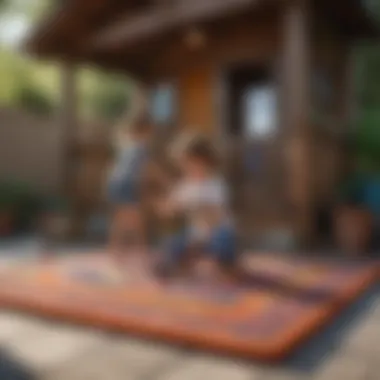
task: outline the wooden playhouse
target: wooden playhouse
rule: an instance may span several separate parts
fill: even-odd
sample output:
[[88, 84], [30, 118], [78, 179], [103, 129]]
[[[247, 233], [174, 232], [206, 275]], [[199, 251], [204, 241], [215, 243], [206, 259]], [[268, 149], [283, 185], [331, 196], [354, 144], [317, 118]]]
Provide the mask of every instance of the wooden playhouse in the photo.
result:
[[[352, 68], [352, 48], [358, 40], [373, 37], [377, 32], [361, 2], [353, 0], [186, 0], [70, 0], [59, 4], [36, 29], [27, 44], [29, 50], [38, 56], [62, 62], [62, 86], [63, 102], [61, 122], [69, 153], [76, 121], [75, 112], [75, 68], [82, 64], [94, 64], [105, 70], [122, 72], [137, 79], [152, 92], [152, 112], [156, 116], [158, 137], [186, 128], [196, 129], [211, 136], [224, 153], [226, 160], [226, 174], [231, 186], [234, 206], [240, 221], [242, 232], [248, 236], [263, 237], [279, 231], [287, 231], [299, 242], [313, 241], [318, 235], [316, 224], [317, 208], [331, 199], [347, 163], [344, 140], [353, 107]], [[73, 164], [68, 161], [66, 181], [70, 181]]]

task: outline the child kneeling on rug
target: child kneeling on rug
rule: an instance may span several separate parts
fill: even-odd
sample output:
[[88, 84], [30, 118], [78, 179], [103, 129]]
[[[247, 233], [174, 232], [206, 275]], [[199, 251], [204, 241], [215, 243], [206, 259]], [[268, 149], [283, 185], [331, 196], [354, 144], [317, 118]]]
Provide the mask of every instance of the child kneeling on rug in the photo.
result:
[[175, 274], [178, 269], [188, 269], [190, 262], [194, 255], [201, 253], [207, 258], [207, 262], [218, 269], [217, 274], [224, 274], [231, 273], [235, 263], [236, 245], [235, 228], [227, 206], [228, 200], [226, 185], [219, 172], [218, 160], [212, 146], [206, 140], [198, 139], [191, 142], [184, 149], [180, 158], [180, 167], [182, 174], [181, 180], [175, 185], [169, 197], [158, 205], [161, 215], [172, 217], [183, 213], [185, 217], [185, 226], [170, 238], [164, 249], [164, 259], [159, 266], [159, 274], [165, 276]]

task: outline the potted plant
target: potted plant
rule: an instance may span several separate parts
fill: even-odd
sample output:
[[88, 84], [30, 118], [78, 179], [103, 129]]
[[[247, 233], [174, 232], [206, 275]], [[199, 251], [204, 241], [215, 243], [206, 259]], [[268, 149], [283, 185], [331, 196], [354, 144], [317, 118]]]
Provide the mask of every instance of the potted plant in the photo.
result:
[[334, 218], [334, 225], [335, 239], [339, 249], [346, 253], [353, 255], [364, 254], [362, 253], [367, 252], [370, 247], [373, 225], [372, 215], [368, 209], [367, 209], [359, 203], [351, 202], [343, 202], [336, 208]]
[[13, 181], [4, 181], [0, 183], [0, 223], [3, 234], [8, 235], [18, 230], [22, 230], [28, 228], [37, 214], [40, 204], [39, 196], [25, 184]]
[[0, 237], [3, 237], [11, 235], [14, 232], [16, 224], [16, 220], [17, 198], [15, 193], [13, 193], [11, 188], [3, 184], [0, 187]]
[[369, 249], [374, 234], [379, 227], [377, 224], [380, 219], [380, 131], [378, 127], [380, 122], [380, 113], [367, 113], [361, 121], [360, 126], [352, 137], [352, 155], [354, 158], [356, 169], [345, 182], [340, 190], [338, 206], [335, 211], [335, 233], [336, 239], [340, 247], [346, 251], [355, 252], [363, 252]]
[[0, 237], [4, 237], [9, 236], [14, 232], [15, 228], [15, 222], [14, 211], [8, 204], [5, 208], [2, 204], [0, 211]]

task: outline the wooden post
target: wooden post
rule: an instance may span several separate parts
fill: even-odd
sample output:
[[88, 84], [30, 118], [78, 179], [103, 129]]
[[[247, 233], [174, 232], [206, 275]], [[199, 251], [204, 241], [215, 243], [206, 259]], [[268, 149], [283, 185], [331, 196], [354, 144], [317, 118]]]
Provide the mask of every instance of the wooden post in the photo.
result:
[[76, 183], [76, 174], [75, 169], [78, 165], [75, 161], [74, 149], [77, 135], [77, 99], [76, 76], [75, 67], [70, 62], [64, 62], [61, 67], [61, 105], [59, 118], [61, 153], [61, 194], [67, 199], [72, 207], [73, 219], [75, 219], [75, 225], [70, 226], [70, 235], [77, 235], [81, 229], [81, 224], [78, 212], [78, 205], [75, 197]]
[[341, 129], [338, 139], [339, 144], [338, 148], [340, 153], [339, 160], [339, 177], [336, 179], [338, 184], [345, 179], [346, 175], [353, 169], [354, 162], [348, 145], [348, 138], [356, 116], [355, 114], [357, 109], [355, 102], [355, 82], [354, 84], [355, 76], [354, 74], [356, 61], [352, 50], [349, 45], [351, 43], [348, 41], [342, 53], [339, 68], [340, 70], [337, 74], [339, 79], [338, 94], [338, 108], [339, 106], [338, 113]]
[[73, 189], [73, 170], [75, 167], [74, 162], [73, 149], [77, 133], [77, 96], [75, 68], [69, 63], [63, 63], [61, 69], [61, 105], [59, 123], [60, 121], [60, 130], [62, 155], [61, 162], [62, 167], [61, 180], [61, 187], [63, 194], [71, 197]]
[[311, 101], [310, 92], [310, 62], [311, 38], [309, 20], [309, 8], [307, 0], [291, 0], [286, 3], [283, 15], [283, 105], [285, 128], [284, 136], [286, 149], [289, 187], [289, 198], [292, 208], [293, 227], [298, 241], [302, 244], [310, 242], [313, 232], [312, 178], [313, 176], [311, 164], [312, 142], [312, 130], [309, 118]]
[[346, 128], [352, 127], [352, 121], [356, 118], [357, 106], [355, 96], [355, 77], [356, 61], [353, 49], [347, 46], [345, 51], [344, 58], [342, 74], [342, 99], [342, 118]]

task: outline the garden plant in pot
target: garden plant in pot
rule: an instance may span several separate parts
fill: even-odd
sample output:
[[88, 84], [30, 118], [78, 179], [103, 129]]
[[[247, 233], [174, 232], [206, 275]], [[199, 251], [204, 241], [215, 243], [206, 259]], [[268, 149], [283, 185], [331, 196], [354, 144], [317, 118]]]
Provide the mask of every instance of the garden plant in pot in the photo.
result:
[[15, 201], [11, 194], [0, 191], [0, 237], [4, 237], [9, 236], [14, 232], [16, 223], [16, 207]]
[[4, 181], [0, 183], [0, 236], [8, 236], [18, 231], [23, 230], [29, 227], [39, 208], [39, 198], [34, 191], [31, 190], [27, 185], [13, 181]]
[[361, 204], [353, 201], [344, 201], [336, 209], [334, 217], [335, 233], [336, 241], [340, 250], [347, 254], [354, 255], [360, 255], [367, 251], [370, 247], [372, 232], [373, 221], [371, 213]]

